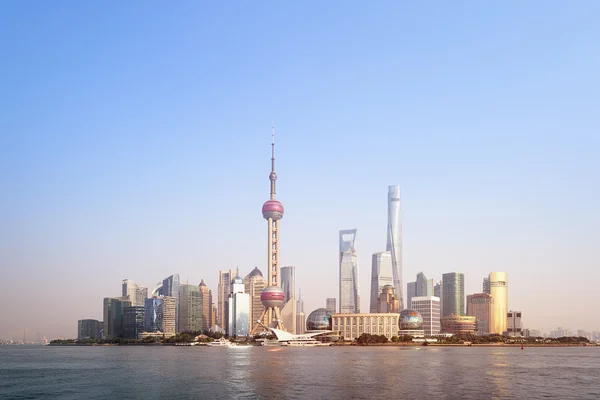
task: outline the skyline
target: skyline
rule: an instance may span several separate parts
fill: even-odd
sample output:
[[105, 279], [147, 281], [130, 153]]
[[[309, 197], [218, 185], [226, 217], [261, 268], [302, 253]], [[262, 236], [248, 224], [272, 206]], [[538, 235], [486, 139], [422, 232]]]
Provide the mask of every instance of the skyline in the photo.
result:
[[[338, 231], [357, 228], [361, 310], [369, 310], [371, 254], [386, 250], [387, 186], [398, 184], [402, 192], [403, 283], [412, 281], [419, 271], [438, 282], [443, 272], [465, 273], [465, 294], [480, 293], [482, 279], [493, 271], [505, 271], [510, 279], [508, 309], [523, 311], [523, 326], [547, 332], [563, 325], [571, 329], [600, 330], [600, 320], [586, 300], [600, 278], [596, 236], [599, 226], [600, 169], [597, 158], [600, 124], [594, 114], [600, 105], [600, 55], [596, 50], [598, 3], [583, 2], [567, 7], [555, 2], [536, 3], [407, 5], [386, 3], [366, 6], [302, 5], [241, 6], [237, 9], [183, 3], [178, 7], [76, 4], [61, 6], [38, 4], [34, 10], [17, 2], [0, 4], [0, 30], [7, 61], [0, 66], [0, 184], [0, 264], [8, 298], [18, 299], [26, 281], [28, 293], [17, 309], [2, 308], [0, 337], [22, 336], [23, 328], [49, 336], [73, 336], [78, 318], [102, 318], [101, 298], [120, 295], [123, 278], [151, 287], [173, 273], [198, 286], [202, 278], [215, 294], [219, 270], [240, 268], [246, 274], [256, 266], [266, 275], [264, 221], [257, 209], [265, 201], [270, 121], [277, 123], [278, 198], [286, 207], [280, 265], [296, 265], [296, 289], [302, 289], [306, 313], [324, 306], [326, 297], [338, 297]], [[61, 304], [60, 313], [40, 308], [39, 304]]]

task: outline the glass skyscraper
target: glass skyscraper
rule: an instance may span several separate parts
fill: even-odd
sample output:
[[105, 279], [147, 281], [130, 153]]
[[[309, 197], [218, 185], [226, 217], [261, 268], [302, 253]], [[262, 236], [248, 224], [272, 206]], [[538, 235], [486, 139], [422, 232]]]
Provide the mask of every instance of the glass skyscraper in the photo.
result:
[[400, 191], [399, 185], [394, 185], [388, 187], [388, 211], [387, 234], [387, 240], [386, 251], [391, 252], [392, 263], [393, 285], [397, 296], [400, 302], [400, 308], [402, 311], [405, 307], [403, 299], [404, 298], [402, 278], [402, 237]]
[[188, 284], [179, 284], [179, 306], [178, 323], [177, 325], [179, 330], [178, 333], [183, 332], [194, 332], [201, 331], [203, 326], [203, 310], [202, 293], [199, 286]]
[[163, 315], [162, 316], [163, 308], [163, 298], [151, 298], [145, 300], [145, 316], [144, 320], [145, 330], [149, 332], [154, 332], [163, 331], [162, 325]]
[[162, 295], [166, 297], [173, 297], [175, 300], [175, 328], [176, 332], [179, 332], [178, 326], [179, 306], [179, 274], [173, 274], [163, 280]]
[[370, 313], [378, 313], [378, 299], [383, 287], [387, 285], [393, 285], [392, 259], [391, 252], [381, 252], [373, 254], [372, 259], [371, 289], [370, 294]]
[[339, 274], [340, 281], [339, 286], [340, 313], [360, 313], [359, 287], [358, 258], [356, 247], [356, 239], [357, 229], [341, 230], [339, 233], [339, 249], [340, 253], [339, 264], [340, 265]]
[[290, 299], [295, 298], [295, 266], [287, 266], [280, 269], [281, 283], [281, 287], [284, 292], [285, 298], [285, 305]]
[[442, 318], [451, 314], [463, 316], [465, 315], [465, 304], [464, 281], [464, 274], [452, 272], [453, 273], [446, 273], [442, 275]]

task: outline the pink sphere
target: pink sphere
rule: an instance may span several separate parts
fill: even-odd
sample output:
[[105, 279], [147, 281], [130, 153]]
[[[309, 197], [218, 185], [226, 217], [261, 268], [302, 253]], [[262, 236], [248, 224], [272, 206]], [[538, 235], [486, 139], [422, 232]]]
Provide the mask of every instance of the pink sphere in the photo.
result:
[[280, 220], [283, 216], [284, 210], [283, 206], [279, 201], [275, 200], [269, 200], [264, 203], [262, 210], [263, 218], [267, 219], [271, 218], [274, 220]]
[[276, 307], [281, 308], [285, 301], [285, 295], [282, 289], [276, 286], [269, 286], [262, 291], [261, 296], [261, 300], [262, 304], [266, 307]]

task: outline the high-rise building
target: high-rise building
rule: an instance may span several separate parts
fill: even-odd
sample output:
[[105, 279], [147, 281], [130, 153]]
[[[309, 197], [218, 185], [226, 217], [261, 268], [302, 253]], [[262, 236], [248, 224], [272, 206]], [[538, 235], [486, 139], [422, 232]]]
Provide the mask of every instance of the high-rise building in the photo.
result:
[[163, 280], [162, 291], [162, 295], [166, 297], [173, 297], [175, 300], [175, 311], [176, 309], [175, 318], [175, 328], [178, 333], [178, 326], [179, 304], [179, 284], [180, 282], [178, 274], [173, 274]]
[[285, 300], [284, 304], [281, 310], [283, 325], [286, 326], [288, 331], [292, 333], [296, 333], [296, 316], [297, 312], [296, 307], [297, 306], [295, 296], [295, 266], [287, 266], [281, 268], [281, 287], [284, 292]]
[[[268, 228], [267, 255], [268, 255], [267, 264], [268, 277], [266, 286], [261, 295], [261, 299], [265, 308], [263, 315], [259, 316], [258, 320], [262, 320], [266, 315], [269, 327], [285, 330], [281, 314], [281, 309], [285, 301], [285, 294], [281, 288], [280, 265], [280, 222], [284, 213], [284, 207], [276, 198], [276, 185], [277, 175], [275, 171], [275, 160], [274, 125], [272, 131], [272, 139], [271, 148], [272, 152], [271, 163], [271, 171], [269, 175], [270, 185], [270, 199], [263, 204], [262, 211], [263, 218], [267, 220]], [[261, 322], [255, 322], [250, 334], [254, 334], [263, 329]]]
[[390, 284], [383, 287], [381, 293], [378, 298], [377, 308], [376, 313], [394, 313], [399, 314], [401, 310], [399, 308], [400, 302], [398, 298], [395, 294], [395, 289], [393, 285]]
[[123, 327], [123, 320], [124, 308], [132, 305], [127, 295], [123, 297], [111, 298], [104, 298], [103, 303], [103, 322], [104, 338], [109, 340], [122, 337], [124, 332]]
[[331, 314], [335, 314], [337, 309], [336, 302], [336, 298], [327, 298], [326, 301], [326, 306], [325, 308], [327, 312]]
[[387, 234], [387, 240], [386, 251], [391, 251], [392, 260], [393, 284], [396, 290], [396, 294], [400, 301], [400, 310], [404, 309], [403, 297], [402, 268], [402, 221], [400, 195], [400, 188], [397, 184], [388, 187], [388, 211]]
[[413, 297], [417, 297], [417, 285], [416, 281], [414, 282], [408, 282], [407, 285], [407, 305], [409, 308]]
[[493, 319], [490, 325], [490, 333], [503, 334], [507, 331], [507, 321], [506, 317], [508, 310], [508, 280], [507, 273], [503, 272], [492, 272], [489, 274], [490, 294], [494, 301], [492, 316]]
[[207, 286], [202, 279], [199, 286], [201, 294], [202, 302], [202, 317], [201, 330], [208, 330], [212, 326], [213, 312], [212, 292]]
[[84, 319], [78, 321], [78, 333], [77, 340], [94, 339], [98, 340], [102, 339], [103, 322], [92, 319]]
[[160, 311], [162, 315], [162, 326], [160, 326], [162, 332], [167, 336], [172, 336], [176, 334], [177, 306], [177, 301], [175, 297], [164, 296], [160, 298], [164, 301], [161, 306], [162, 310]]
[[212, 313], [210, 325], [211, 328], [215, 326], [217, 324], [216, 320], [217, 312], [217, 306], [214, 302], [212, 305]]
[[453, 314], [461, 316], [465, 316], [465, 306], [464, 283], [464, 274], [452, 272], [453, 273], [446, 273], [442, 275], [442, 290], [443, 294], [442, 301], [442, 316], [444, 317]]
[[372, 269], [371, 280], [370, 303], [370, 312], [374, 313], [378, 312], [378, 299], [384, 286], [389, 285], [393, 285], [392, 258], [390, 251], [375, 253], [372, 256]]
[[426, 297], [433, 296], [433, 279], [427, 279], [423, 272], [421, 272], [417, 274], [416, 283], [416, 296], [421, 297]]
[[304, 304], [301, 295], [301, 289], [299, 289], [299, 294], [297, 302], [297, 308], [296, 306], [297, 313], [298, 313], [304, 312]]
[[358, 256], [356, 249], [356, 241], [357, 229], [351, 229], [349, 230], [341, 230], [339, 233], [339, 280], [340, 278], [339, 287], [340, 313], [360, 313], [359, 283]]
[[467, 296], [467, 315], [476, 317], [476, 327], [478, 335], [485, 335], [489, 333], [490, 324], [492, 320], [493, 304], [493, 299], [488, 293], [475, 293]]
[[[262, 272], [256, 266], [244, 279], [245, 289], [245, 293], [249, 294], [250, 298], [250, 323], [252, 327], [255, 324], [263, 313], [265, 309], [264, 305], [262, 304], [261, 295], [265, 287], [265, 283]], [[263, 331], [263, 329], [268, 323], [266, 314], [264, 315], [257, 331]]]
[[202, 294], [200, 286], [189, 284], [179, 284], [179, 305], [178, 324], [179, 332], [196, 332], [202, 330], [203, 307], [202, 298]]
[[229, 310], [229, 323], [227, 333], [231, 336], [237, 337], [242, 336], [248, 336], [250, 329], [250, 295], [244, 292], [244, 280], [237, 274], [232, 280], [230, 297], [228, 302]]
[[129, 296], [132, 306], [139, 306], [143, 307], [148, 294], [148, 289], [146, 286], [138, 285], [133, 281], [125, 278], [122, 282], [122, 296], [124, 297]]
[[144, 328], [147, 332], [162, 332], [163, 330], [162, 326], [163, 318], [162, 312], [163, 308], [163, 299], [155, 297], [153, 298], [146, 299], [145, 303], [145, 307]]
[[419, 297], [413, 297], [410, 305], [409, 306], [412, 310], [416, 311], [423, 317], [423, 328], [425, 336], [431, 336], [439, 334], [441, 329], [440, 317], [441, 311], [439, 298], [435, 296], [423, 296]]
[[216, 324], [221, 328], [226, 330], [229, 325], [229, 321], [228, 314], [229, 310], [228, 301], [230, 293], [231, 287], [231, 283], [233, 279], [236, 275], [236, 271], [232, 269], [230, 270], [223, 270], [219, 271], [218, 291], [217, 306], [217, 311]]
[[434, 284], [434, 297], [438, 297], [440, 300], [440, 315], [443, 308], [443, 294], [442, 285], [441, 281]]
[[125, 307], [123, 311], [123, 337], [129, 339], [138, 339], [138, 335], [144, 331], [145, 319], [145, 306], [131, 306], [129, 307]]
[[[510, 336], [523, 336], [523, 331], [521, 319], [522, 317], [522, 311], [509, 311], [507, 314], [507, 334]], [[585, 336], [584, 334], [579, 336]]]
[[490, 282], [489, 277], [484, 277], [483, 279], [482, 288], [482, 292], [488, 294], [490, 294]]
[[304, 312], [298, 312], [297, 315], [296, 330], [296, 334], [302, 334], [306, 333], [306, 328], [305, 321], [306, 321]]

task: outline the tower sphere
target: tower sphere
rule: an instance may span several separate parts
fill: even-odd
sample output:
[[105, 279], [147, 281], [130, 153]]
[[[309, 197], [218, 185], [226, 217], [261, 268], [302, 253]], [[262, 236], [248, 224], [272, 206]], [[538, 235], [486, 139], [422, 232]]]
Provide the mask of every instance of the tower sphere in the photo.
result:
[[283, 216], [284, 210], [283, 206], [279, 201], [275, 200], [268, 200], [263, 204], [262, 211], [263, 217], [266, 219], [272, 218], [274, 220], [280, 220]]
[[268, 308], [272, 308], [276, 307], [281, 308], [285, 301], [285, 295], [284, 291], [280, 288], [276, 286], [269, 286], [264, 289], [261, 294], [261, 301], [264, 306]]

